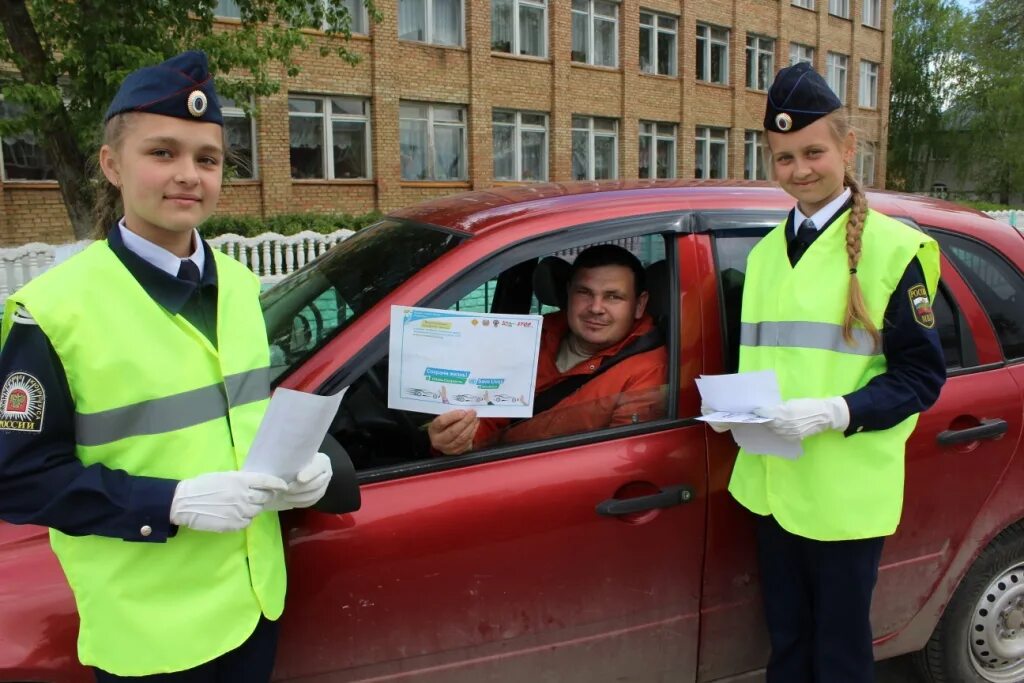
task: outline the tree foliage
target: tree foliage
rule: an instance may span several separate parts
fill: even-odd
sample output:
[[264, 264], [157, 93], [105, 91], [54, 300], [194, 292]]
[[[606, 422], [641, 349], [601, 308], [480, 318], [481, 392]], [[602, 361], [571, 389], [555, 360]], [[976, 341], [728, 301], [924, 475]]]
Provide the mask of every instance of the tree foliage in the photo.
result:
[[958, 96], [968, 72], [964, 57], [969, 25], [966, 15], [953, 0], [896, 0], [894, 8], [887, 176], [887, 185], [896, 189], [914, 189], [923, 177], [925, 164], [931, 150], [942, 145], [942, 113]]
[[[87, 236], [92, 228], [93, 189], [89, 171], [100, 137], [103, 114], [125, 75], [140, 66], [156, 63], [186, 49], [201, 49], [207, 53], [221, 94], [241, 102], [278, 91], [281, 77], [297, 75], [293, 54], [309, 47], [310, 36], [299, 27], [323, 27], [327, 33], [349, 36], [351, 19], [340, 0], [237, 0], [241, 16], [240, 24], [230, 27], [213, 23], [216, 0], [0, 0], [0, 18], [4, 34], [0, 44], [0, 59], [15, 66], [15, 72], [0, 72], [0, 87], [8, 110], [20, 113], [18, 117], [0, 122], [0, 135], [29, 130], [35, 132], [56, 174], [77, 238]], [[319, 47], [322, 57], [332, 53], [352, 64], [360, 58], [342, 41], [324, 41], [333, 47]], [[372, 0], [365, 0], [371, 17], [378, 19]]]

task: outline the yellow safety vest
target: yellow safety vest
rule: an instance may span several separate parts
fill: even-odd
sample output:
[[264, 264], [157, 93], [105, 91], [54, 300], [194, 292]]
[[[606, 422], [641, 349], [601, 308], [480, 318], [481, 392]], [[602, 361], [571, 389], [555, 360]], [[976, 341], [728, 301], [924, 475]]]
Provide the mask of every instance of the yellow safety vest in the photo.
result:
[[[64, 368], [75, 407], [76, 454], [86, 466], [97, 463], [135, 475], [180, 480], [208, 472], [240, 469], [266, 407], [269, 394], [269, 357], [265, 326], [258, 301], [259, 283], [253, 274], [228, 256], [213, 251], [218, 274], [217, 348], [182, 316], [171, 315], [149, 296], [105, 242], [99, 242], [28, 284], [7, 300], [2, 339], [7, 339], [16, 306], [24, 306], [50, 340]], [[199, 532], [183, 527], [164, 543], [134, 542], [102, 536], [72, 537], [51, 529], [50, 541], [73, 591], [81, 620], [78, 648], [81, 662], [121, 676], [139, 676], [190, 669], [236, 648], [249, 637], [262, 614], [274, 620], [282, 613], [286, 583], [282, 536], [276, 511], [258, 515], [247, 530], [231, 533]]]
[[[849, 345], [842, 336], [849, 280], [845, 241], [848, 211], [819, 236], [794, 268], [787, 258], [785, 223], [778, 226], [751, 250], [743, 293], [739, 371], [775, 370], [783, 399], [840, 397], [861, 388], [887, 368], [881, 347], [875, 348], [865, 329], [855, 328], [857, 344]], [[796, 535], [818, 540], [848, 540], [890, 535], [895, 531], [902, 511], [905, 444], [918, 420], [916, 414], [889, 429], [849, 435], [830, 430], [802, 441], [804, 453], [797, 461], [739, 451], [728, 489], [737, 501], [756, 514], [773, 515], [781, 526]], [[922, 266], [929, 294], [934, 296], [939, 276], [939, 246], [926, 235], [884, 215], [869, 210], [864, 231], [858, 276], [872, 321], [880, 331], [886, 306], [910, 262], [916, 257]]]

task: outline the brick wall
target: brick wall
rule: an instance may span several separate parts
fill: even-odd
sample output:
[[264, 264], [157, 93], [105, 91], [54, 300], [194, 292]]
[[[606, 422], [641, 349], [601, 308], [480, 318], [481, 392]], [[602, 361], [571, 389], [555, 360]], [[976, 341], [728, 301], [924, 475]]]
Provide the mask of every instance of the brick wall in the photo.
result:
[[[462, 47], [445, 47], [398, 40], [397, 0], [378, 1], [384, 20], [371, 28], [372, 37], [354, 36], [349, 47], [365, 57], [355, 68], [332, 56], [320, 57], [319, 48], [336, 40], [310, 30], [310, 48], [294, 57], [302, 73], [291, 80], [279, 69], [283, 92], [256, 102], [256, 180], [226, 183], [218, 212], [224, 214], [271, 215], [300, 211], [359, 213], [373, 209], [385, 211], [451, 193], [494, 186], [491, 117], [494, 108], [542, 112], [548, 114], [548, 168], [551, 181], [571, 180], [571, 119], [574, 114], [609, 117], [618, 120], [618, 177], [635, 178], [638, 172], [638, 133], [640, 120], [677, 124], [676, 176], [685, 178], [694, 175], [694, 129], [705, 125], [729, 130], [728, 176], [743, 178], [744, 131], [761, 129], [766, 94], [746, 88], [745, 50], [747, 33], [775, 38], [775, 69], [787, 64], [791, 41], [815, 47], [815, 67], [824, 74], [828, 51], [849, 55], [847, 108], [863, 139], [877, 143], [876, 186], [884, 182], [893, 0], [883, 0], [881, 30], [861, 25], [862, 0], [850, 0], [850, 20], [828, 15], [828, 0], [817, 0], [813, 11], [791, 5], [788, 0], [721, 0], [697, 3], [674, 0], [621, 0], [618, 23], [618, 67], [597, 67], [572, 63], [572, 3], [549, 0], [547, 58], [523, 57], [491, 52], [491, 0], [465, 0], [464, 43]], [[292, 180], [291, 173], [288, 109], [288, 94], [358, 96], [368, 98], [372, 178], [365, 180]], [[457, 182], [420, 182], [401, 179], [399, 105], [403, 101], [456, 104], [465, 107], [467, 178]], [[10, 245], [33, 241], [60, 242], [72, 239], [67, 217], [55, 184], [2, 182], [3, 203], [0, 207], [0, 244]], [[640, 73], [639, 16], [641, 8], [677, 17], [677, 76], [662, 76]], [[730, 29], [729, 84], [708, 84], [695, 80], [697, 22]], [[861, 59], [880, 64], [877, 109], [865, 109], [857, 106]]]

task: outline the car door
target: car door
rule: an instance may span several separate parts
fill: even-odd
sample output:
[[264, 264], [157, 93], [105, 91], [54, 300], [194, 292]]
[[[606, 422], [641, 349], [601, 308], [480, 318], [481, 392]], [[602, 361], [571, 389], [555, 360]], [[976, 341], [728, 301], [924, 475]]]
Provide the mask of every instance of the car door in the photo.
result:
[[[695, 676], [701, 574], [704, 548], [705, 450], [702, 425], [677, 417], [697, 412], [692, 380], [700, 344], [696, 299], [678, 293], [693, 287], [697, 273], [692, 243], [674, 234], [664, 234], [670, 302], [667, 319], [672, 360], [669, 374], [673, 412], [658, 421], [489, 450], [464, 456], [411, 461], [361, 472], [362, 509], [346, 515], [297, 514], [287, 527], [290, 593], [283, 625], [277, 680], [314, 681], [404, 680], [457, 682], [692, 681]], [[429, 303], [443, 308], [488, 282], [501, 267], [497, 257], [473, 268], [455, 284], [447, 283]], [[522, 246], [507, 264], [539, 256], [585, 239], [572, 230], [558, 239]], [[330, 354], [346, 347], [343, 338], [309, 362], [330, 362], [340, 368], [354, 357], [384, 353], [384, 348], [347, 349], [349, 356]], [[587, 243], [652, 231], [632, 220], [587, 233]], [[398, 294], [381, 306], [421, 304]], [[301, 389], [331, 391], [339, 388], [330, 383]], [[387, 347], [382, 325], [375, 343]]]

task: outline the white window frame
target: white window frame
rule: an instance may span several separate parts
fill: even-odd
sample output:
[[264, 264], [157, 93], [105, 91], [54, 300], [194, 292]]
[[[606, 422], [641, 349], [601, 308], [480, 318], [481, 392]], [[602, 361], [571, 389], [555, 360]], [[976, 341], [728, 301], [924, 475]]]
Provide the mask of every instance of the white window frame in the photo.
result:
[[[365, 123], [364, 131], [366, 156], [366, 167], [364, 176], [349, 178], [342, 178], [342, 180], [364, 180], [373, 178], [371, 136], [371, 103], [368, 97], [336, 94], [332, 95], [314, 95], [302, 93], [290, 93], [287, 98], [301, 100], [318, 100], [323, 102], [323, 111], [319, 113], [288, 112], [289, 121], [293, 118], [323, 118], [323, 133], [322, 176], [318, 178], [292, 178], [292, 180], [334, 180], [334, 165], [333, 121], [355, 121]], [[334, 114], [332, 98], [356, 99], [364, 102], [365, 114], [360, 116], [349, 114]], [[289, 134], [289, 151], [291, 147], [291, 139]]]
[[[469, 178], [469, 167], [468, 160], [469, 150], [467, 133], [468, 111], [466, 105], [453, 103], [435, 103], [411, 100], [400, 100], [399, 107], [399, 134], [401, 138], [401, 121], [406, 120], [424, 120], [422, 119], [403, 119], [401, 115], [401, 104], [427, 106], [427, 159], [428, 177], [421, 179], [400, 178], [402, 182], [466, 182]], [[458, 128], [461, 134], [460, 176], [456, 178], [437, 179], [435, 166], [435, 127]], [[462, 116], [461, 122], [441, 121], [435, 121], [435, 107], [454, 108], [461, 110]]]
[[[702, 73], [698, 73], [696, 78], [700, 81], [722, 85], [729, 85], [729, 44], [731, 37], [731, 32], [730, 28], [703, 23], [697, 23], [697, 52], [703, 52], [704, 69]], [[722, 80], [712, 80], [711, 75], [712, 62], [711, 58], [713, 47], [723, 48], [722, 71]], [[713, 35], [715, 31], [725, 31], [725, 39]], [[700, 62], [695, 59], [696, 64]]]
[[232, 105], [227, 105], [221, 100], [221, 111], [224, 119], [233, 118], [247, 119], [249, 122], [250, 134], [252, 142], [252, 155], [250, 171], [251, 176], [243, 178], [239, 176], [237, 180], [254, 180], [259, 179], [258, 165], [257, 138], [255, 122], [255, 118], [247, 113], [240, 107]]
[[877, 148], [877, 143], [865, 141], [859, 144], [856, 157], [857, 177], [862, 186], [867, 187], [874, 187], [876, 182]]
[[[638, 178], [647, 179], [676, 178], [677, 174], [678, 152], [677, 134], [678, 126], [673, 123], [640, 120], [639, 124], [638, 145], [638, 155], [639, 153], [639, 141], [647, 139], [651, 153], [650, 170], [650, 175], [645, 176], [638, 173]], [[669, 175], [663, 176], [658, 175], [657, 167], [658, 141], [663, 142], [667, 141], [671, 143], [671, 158], [668, 171]], [[671, 133], [663, 133], [664, 127], [670, 127]]]
[[[766, 153], [763, 130], [746, 130], [744, 138], [744, 179], [751, 180], [768, 180], [768, 159]], [[758, 173], [759, 167], [763, 173]]]
[[794, 6], [814, 11], [815, 7], [815, 0], [792, 0], [791, 3]]
[[703, 154], [706, 163], [701, 175], [696, 176], [696, 166], [694, 178], [711, 179], [710, 169], [711, 151], [711, 145], [722, 145], [724, 165], [721, 180], [729, 177], [728, 161], [729, 143], [729, 129], [709, 126], [701, 126], [696, 128], [695, 143], [695, 163], [698, 156], [698, 147], [703, 147]]
[[875, 109], [878, 105], [877, 101], [879, 80], [879, 64], [865, 60], [861, 60], [860, 65], [859, 90], [858, 105], [863, 108]]
[[[494, 180], [504, 182], [508, 181], [529, 182], [546, 182], [549, 178], [549, 117], [547, 113], [542, 112], [502, 109], [498, 108], [493, 110], [492, 117], [492, 126], [512, 127], [513, 131], [514, 159], [514, 178], [499, 178], [495, 175]], [[528, 180], [523, 180], [523, 150], [522, 141], [524, 132], [541, 132], [544, 136], [542, 177]], [[514, 123], [493, 122], [493, 113], [513, 114], [515, 118]], [[523, 115], [543, 116], [544, 120], [543, 126], [523, 123], [522, 119]]]
[[[613, 150], [612, 175], [609, 179], [618, 179], [618, 153], [619, 123], [618, 119], [606, 117], [598, 117], [579, 115], [573, 115], [573, 119], [584, 119], [588, 122], [586, 127], [579, 127], [575, 120], [572, 123], [571, 133], [583, 132], [587, 134], [587, 180], [595, 180], [595, 142], [597, 137], [610, 137], [613, 141]], [[595, 120], [611, 121], [614, 126], [614, 131], [610, 132], [606, 130], [595, 128]]]
[[838, 17], [848, 19], [850, 18], [850, 0], [829, 0], [829, 14]]
[[800, 62], [805, 62], [814, 66], [815, 50], [814, 46], [791, 42], [789, 52], [789, 65], [793, 65]]
[[[640, 15], [640, 30], [641, 34], [647, 31], [652, 35], [649, 42], [650, 48], [650, 54], [646, 55], [650, 67], [645, 70], [641, 59], [641, 72], [656, 75], [677, 76], [679, 36], [678, 35], [678, 17], [653, 11], [641, 10]], [[671, 37], [673, 41], [668, 73], [659, 73], [657, 63], [658, 47], [663, 35]], [[671, 28], [661, 27], [661, 19], [670, 20], [675, 25]], [[644, 24], [645, 16], [649, 18], [649, 23]]]
[[[512, 41], [508, 52], [493, 49], [493, 23], [492, 27], [492, 51], [501, 54], [508, 54], [540, 58], [546, 58], [548, 54], [548, 5], [547, 0], [508, 0], [512, 5]], [[520, 17], [520, 11], [523, 6], [542, 10], [543, 16], [541, 27], [542, 33], [540, 43], [542, 47], [540, 55], [522, 54], [520, 46], [522, 42], [520, 31], [521, 26]], [[492, 1], [492, 13], [493, 11], [493, 0]]]
[[[761, 35], [748, 33], [746, 40], [746, 62], [747, 70], [746, 87], [758, 91], [766, 92], [771, 85], [775, 72], [774, 62], [776, 39]], [[760, 71], [759, 67], [761, 56], [768, 55], [769, 65], [764, 83], [759, 82]]]
[[401, 8], [402, 0], [398, 1], [398, 30], [399, 40], [446, 47], [464, 47], [466, 43], [466, 17], [465, 0], [460, 0], [460, 15], [459, 40], [457, 44], [442, 43], [434, 41], [433, 28], [434, 0], [423, 0], [425, 8], [424, 13], [424, 40], [402, 37], [401, 14]]
[[881, 29], [881, 18], [882, 0], [863, 0], [862, 9], [862, 21], [863, 25], [877, 29]]
[[[4, 158], [2, 141], [4, 137], [0, 137], [0, 177], [4, 182], [15, 183], [47, 183], [58, 184], [57, 178], [50, 179], [8, 178], [6, 167], [6, 159]], [[38, 132], [31, 130], [27, 130], [10, 137], [17, 137], [26, 133], [31, 135], [35, 138], [38, 137]], [[45, 152], [38, 140], [34, 140], [33, 144], [39, 148], [45, 160]], [[50, 164], [51, 171], [55, 167]], [[0, 102], [4, 101], [0, 96]]]
[[845, 105], [847, 100], [848, 76], [848, 71], [849, 59], [848, 55], [834, 52], [828, 52], [826, 59], [826, 81], [833, 91], [839, 98], [841, 103]]
[[[615, 68], [619, 67], [619, 47], [620, 17], [621, 7], [618, 0], [609, 0], [614, 7], [614, 17], [609, 17], [595, 13], [595, 4], [598, 0], [584, 0], [587, 4], [587, 11], [578, 10], [574, 5], [571, 9], [571, 15], [584, 15], [587, 19], [586, 23], [587, 27], [586, 46], [587, 53], [585, 61], [571, 60], [578, 63]], [[613, 56], [612, 64], [595, 64], [594, 38], [596, 33], [595, 26], [596, 21], [612, 21], [614, 27]], [[572, 43], [572, 37], [570, 37], [570, 50]]]

